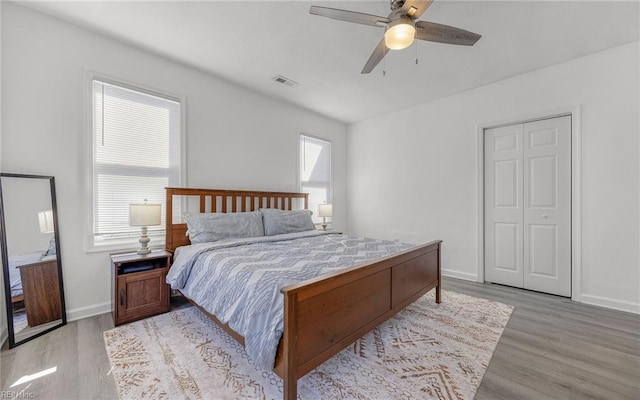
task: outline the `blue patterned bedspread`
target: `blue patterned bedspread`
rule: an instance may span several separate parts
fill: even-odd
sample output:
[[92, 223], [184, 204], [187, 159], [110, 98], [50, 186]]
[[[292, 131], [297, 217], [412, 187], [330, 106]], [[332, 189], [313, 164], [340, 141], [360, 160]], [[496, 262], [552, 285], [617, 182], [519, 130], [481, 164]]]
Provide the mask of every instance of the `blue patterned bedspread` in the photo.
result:
[[413, 245], [391, 241], [363, 238], [351, 238], [345, 235], [319, 231], [309, 231], [298, 233], [197, 244], [178, 248], [174, 262], [167, 276], [167, 283], [183, 293], [245, 338], [246, 352], [256, 365], [266, 370], [273, 369], [278, 344], [283, 332], [283, 296], [280, 292], [280, 288], [322, 275], [342, 270], [362, 262], [379, 258], [411, 248]]

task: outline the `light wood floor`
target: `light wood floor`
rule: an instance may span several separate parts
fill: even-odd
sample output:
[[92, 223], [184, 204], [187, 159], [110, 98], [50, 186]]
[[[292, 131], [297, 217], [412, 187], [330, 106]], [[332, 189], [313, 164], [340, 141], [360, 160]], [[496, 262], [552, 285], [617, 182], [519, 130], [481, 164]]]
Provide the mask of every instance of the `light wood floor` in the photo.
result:
[[[476, 400], [523, 399], [640, 399], [640, 316], [578, 304], [564, 298], [489, 284], [481, 284], [445, 278], [443, 289], [498, 301], [515, 306], [515, 310], [498, 346], [476, 396]], [[110, 313], [73, 322], [64, 327], [11, 350], [3, 349], [0, 353], [0, 385], [3, 391], [21, 391], [36, 399], [116, 399], [115, 385], [109, 373], [109, 365], [104, 347], [102, 332], [113, 327]], [[57, 371], [10, 389], [19, 378], [52, 368]]]
[[476, 396], [476, 400], [515, 399], [625, 399], [640, 400], [640, 316], [576, 303], [566, 298], [497, 285], [475, 283], [445, 278], [443, 288], [512, 305], [515, 309], [498, 345]]

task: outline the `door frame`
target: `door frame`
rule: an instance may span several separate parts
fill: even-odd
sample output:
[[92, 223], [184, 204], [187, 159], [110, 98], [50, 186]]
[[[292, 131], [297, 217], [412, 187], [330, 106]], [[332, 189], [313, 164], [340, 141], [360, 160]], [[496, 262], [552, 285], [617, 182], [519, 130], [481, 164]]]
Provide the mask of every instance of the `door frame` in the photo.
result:
[[581, 104], [573, 107], [566, 107], [537, 113], [533, 113], [501, 120], [482, 123], [477, 124], [476, 144], [477, 150], [477, 177], [476, 181], [477, 203], [477, 266], [476, 273], [478, 282], [484, 282], [485, 274], [484, 227], [484, 133], [486, 129], [564, 116], [571, 116], [571, 300], [581, 302], [581, 215], [581, 109]]

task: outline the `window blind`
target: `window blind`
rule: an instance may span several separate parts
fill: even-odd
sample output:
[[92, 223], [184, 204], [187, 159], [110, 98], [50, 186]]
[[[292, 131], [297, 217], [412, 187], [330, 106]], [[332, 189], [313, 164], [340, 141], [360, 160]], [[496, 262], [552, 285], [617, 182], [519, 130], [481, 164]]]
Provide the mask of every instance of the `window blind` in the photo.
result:
[[[94, 79], [92, 83], [93, 101], [93, 224], [94, 244], [114, 239], [139, 236], [140, 228], [129, 226], [129, 204], [143, 202], [146, 198], [150, 203], [162, 203], [162, 226], [149, 227], [149, 236], [164, 234], [165, 223], [165, 186], [180, 186], [181, 150], [181, 105], [177, 100]], [[179, 204], [175, 204], [174, 215], [180, 215]]]
[[306, 135], [300, 135], [300, 191], [309, 193], [309, 208], [313, 213], [313, 221], [317, 223], [322, 222], [322, 218], [318, 216], [318, 204], [331, 203], [331, 142]]

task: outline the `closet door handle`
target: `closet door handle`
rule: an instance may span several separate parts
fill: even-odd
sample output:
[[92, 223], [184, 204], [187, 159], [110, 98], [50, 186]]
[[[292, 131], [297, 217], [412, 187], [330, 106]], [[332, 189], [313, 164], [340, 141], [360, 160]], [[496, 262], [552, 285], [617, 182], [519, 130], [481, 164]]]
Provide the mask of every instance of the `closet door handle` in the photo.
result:
[[544, 219], [548, 218], [548, 215], [547, 214], [543, 214], [540, 216], [543, 220]]
[[119, 295], [120, 305], [124, 307], [124, 289], [121, 289]]

